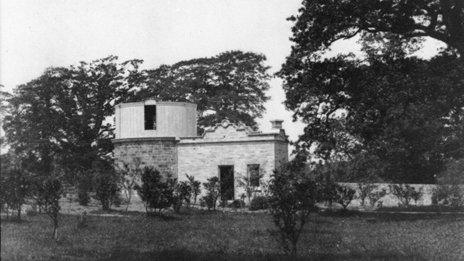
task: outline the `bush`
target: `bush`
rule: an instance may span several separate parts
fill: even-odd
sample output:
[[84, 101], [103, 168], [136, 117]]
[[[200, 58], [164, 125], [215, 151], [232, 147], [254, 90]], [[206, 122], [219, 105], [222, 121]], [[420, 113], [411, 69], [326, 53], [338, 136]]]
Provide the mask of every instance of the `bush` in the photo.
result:
[[446, 184], [448, 185], [439, 185], [433, 192], [432, 196], [432, 200], [435, 205], [441, 205], [455, 207], [459, 207], [464, 205], [464, 189], [462, 188], [458, 185], [452, 185]]
[[191, 192], [191, 188], [188, 182], [187, 181], [183, 181], [176, 184], [174, 192], [173, 207], [174, 211], [178, 213], [179, 212], [183, 202], [185, 201], [188, 208], [190, 206]]
[[191, 196], [193, 197], [193, 204], [196, 204], [198, 195], [200, 195], [201, 191], [201, 182], [195, 180], [194, 176], [192, 176], [186, 175], [186, 176], [188, 180], [191, 192]]
[[52, 220], [53, 226], [53, 237], [56, 241], [58, 238], [58, 216], [60, 208], [59, 204], [59, 200], [63, 193], [63, 187], [61, 182], [58, 178], [54, 177], [47, 177], [41, 184], [38, 188], [38, 201], [39, 205], [43, 206], [46, 212]]
[[342, 205], [343, 209], [346, 210], [349, 204], [350, 204], [353, 199], [356, 192], [355, 190], [346, 186], [337, 185], [335, 188], [336, 190], [336, 202]]
[[391, 193], [396, 197], [397, 197], [400, 202], [400, 206], [408, 207], [410, 205], [411, 201], [412, 200], [417, 201], [422, 195], [422, 190], [416, 191], [415, 188], [407, 184], [395, 184], [389, 186]]
[[145, 204], [146, 212], [149, 213], [151, 209], [158, 210], [160, 212], [162, 209], [170, 207], [173, 203], [176, 180], [171, 178], [171, 175], [167, 175], [167, 176], [163, 178], [158, 170], [151, 167], [145, 167], [142, 173], [142, 186], [136, 186], [136, 189], [142, 200]]
[[371, 208], [374, 208], [375, 204], [382, 198], [387, 194], [387, 193], [386, 189], [380, 189], [382, 190], [372, 191], [372, 192], [368, 194], [369, 201]]
[[377, 185], [373, 184], [365, 183], [360, 183], [356, 184], [358, 185], [359, 192], [358, 196], [361, 201], [361, 206], [365, 206], [366, 200], [367, 198], [368, 200], [369, 194], [370, 194], [376, 189]]
[[273, 217], [274, 223], [278, 227], [280, 238], [280, 242], [285, 251], [296, 255], [297, 247], [297, 243], [304, 226], [310, 213], [314, 208], [314, 204], [319, 198], [317, 187], [316, 185], [303, 170], [304, 164], [298, 161], [292, 161], [273, 173], [269, 189], [270, 194], [269, 201], [270, 210]]
[[22, 205], [26, 203], [26, 198], [31, 195], [31, 187], [30, 177], [27, 177], [25, 173], [21, 169], [17, 168], [11, 168], [13, 169], [8, 169], [1, 173], [4, 178], [2, 190], [4, 190], [4, 200], [7, 207], [13, 209], [17, 211], [17, 219], [19, 220], [21, 217], [21, 213]]
[[242, 208], [246, 205], [245, 204], [244, 200], [238, 199], [235, 200], [231, 203], [227, 206], [235, 209]]
[[269, 201], [267, 197], [261, 196], [255, 196], [251, 201], [249, 208], [249, 210], [254, 211], [256, 210], [267, 209], [269, 208]]
[[77, 185], [77, 195], [78, 203], [83, 206], [87, 206], [90, 202], [90, 198], [89, 194], [92, 189], [92, 181], [93, 177], [92, 176], [92, 172], [79, 171], [77, 175], [77, 180], [78, 178]]
[[217, 177], [211, 177], [204, 183], [203, 184], [204, 187], [207, 192], [206, 196], [202, 197], [205, 203], [209, 210], [213, 209], [214, 211], [216, 208], [217, 200], [220, 194], [220, 187], [219, 178]]
[[94, 174], [93, 181], [95, 188], [95, 198], [101, 202], [102, 208], [104, 210], [109, 210], [112, 202], [117, 202], [117, 198], [119, 190], [118, 181], [118, 177], [112, 166], [106, 162], [101, 161], [93, 163], [93, 172]]

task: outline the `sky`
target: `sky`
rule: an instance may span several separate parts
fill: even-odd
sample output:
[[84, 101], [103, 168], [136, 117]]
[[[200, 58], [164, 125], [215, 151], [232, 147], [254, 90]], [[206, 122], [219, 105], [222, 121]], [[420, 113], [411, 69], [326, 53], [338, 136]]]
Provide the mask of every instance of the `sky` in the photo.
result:
[[[118, 55], [122, 61], [135, 58], [144, 60], [144, 68], [154, 68], [162, 64], [169, 64], [193, 58], [213, 56], [221, 52], [232, 50], [251, 51], [264, 54], [267, 58], [266, 65], [271, 66], [270, 74], [278, 71], [290, 52], [291, 22], [285, 19], [291, 15], [297, 13], [301, 0], [174, 0], [167, 1], [155, 0], [46, 0], [0, 0], [0, 82], [10, 91], [19, 84], [27, 82], [41, 75], [48, 66], [67, 66], [83, 61], [89, 61], [111, 55]], [[262, 119], [257, 119], [261, 130], [266, 131], [270, 129], [270, 119], [284, 119], [284, 127], [291, 140], [295, 141], [305, 126], [300, 122], [292, 122], [292, 112], [286, 110], [283, 104], [285, 96], [280, 79], [275, 78], [270, 81], [271, 87], [268, 94], [271, 98], [265, 105], [267, 110]], [[354, 40], [335, 43], [334, 52], [359, 52], [359, 47]], [[435, 51], [439, 44], [431, 43], [422, 52], [426, 57]]]

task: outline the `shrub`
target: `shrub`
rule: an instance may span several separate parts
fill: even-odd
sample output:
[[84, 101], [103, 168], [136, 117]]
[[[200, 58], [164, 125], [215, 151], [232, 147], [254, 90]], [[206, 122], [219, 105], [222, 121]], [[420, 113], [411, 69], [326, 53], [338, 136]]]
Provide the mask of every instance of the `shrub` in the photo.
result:
[[211, 177], [204, 183], [203, 184], [204, 187], [207, 192], [206, 196], [202, 197], [205, 203], [209, 210], [213, 209], [214, 211], [216, 208], [217, 200], [220, 194], [220, 187], [219, 178], [217, 177]]
[[254, 211], [256, 210], [267, 209], [269, 208], [269, 201], [267, 197], [261, 196], [255, 196], [251, 201], [249, 208], [249, 210]]
[[317, 194], [320, 195], [320, 199], [325, 202], [330, 206], [332, 206], [333, 201], [336, 201], [338, 197], [337, 196], [337, 189], [336, 191], [337, 185], [332, 176], [327, 174], [328, 173], [320, 172], [322, 173], [318, 173], [316, 177], [318, 185], [317, 190], [318, 190]]
[[133, 158], [133, 168], [128, 164], [124, 164], [121, 166], [117, 166], [118, 175], [121, 177], [121, 185], [123, 190], [124, 200], [121, 201], [126, 205], [125, 211], [127, 212], [136, 186], [140, 179], [141, 175], [142, 169], [140, 168], [141, 162], [139, 158]]
[[174, 192], [173, 204], [173, 208], [175, 212], [179, 212], [183, 202], [185, 201], [188, 208], [190, 206], [191, 192], [191, 188], [188, 182], [187, 181], [183, 181], [176, 184]]
[[353, 199], [356, 192], [355, 190], [346, 186], [337, 185], [335, 188], [336, 190], [336, 200], [341, 206], [342, 204], [343, 209], [346, 210], [348, 206], [351, 202]]
[[59, 200], [63, 193], [63, 187], [61, 182], [58, 178], [54, 177], [47, 177], [41, 184], [38, 188], [38, 201], [39, 205], [43, 206], [44, 210], [51, 219], [53, 224], [53, 237], [56, 241], [58, 238], [58, 216], [60, 208], [59, 204]]
[[93, 164], [93, 172], [94, 174], [93, 181], [95, 188], [95, 198], [101, 202], [102, 208], [104, 210], [109, 210], [112, 202], [117, 202], [117, 198], [119, 190], [118, 176], [113, 167], [107, 162], [100, 161]]
[[458, 207], [464, 205], [464, 189], [463, 189], [458, 185], [453, 185], [448, 184], [444, 185], [439, 185], [433, 192], [432, 197], [432, 201], [436, 201], [434, 203], [438, 205], [438, 204], [447, 206]]
[[142, 186], [136, 186], [136, 190], [137, 190], [142, 200], [145, 204], [146, 212], [149, 213], [151, 209], [158, 210], [160, 212], [162, 209], [170, 207], [172, 205], [174, 196], [174, 191], [176, 180], [172, 179], [170, 175], [168, 175], [163, 179], [159, 171], [151, 167], [145, 167], [142, 173], [142, 177], [141, 178], [142, 182]]
[[373, 184], [365, 183], [358, 183], [357, 186], [358, 186], [359, 192], [358, 196], [361, 201], [361, 206], [365, 206], [365, 202], [369, 195], [370, 194], [376, 189], [377, 185]]
[[246, 205], [245, 204], [244, 200], [238, 199], [235, 200], [231, 203], [227, 206], [235, 209], [242, 208]]
[[77, 174], [77, 195], [78, 203], [83, 206], [87, 206], [90, 202], [90, 198], [89, 193], [92, 189], [92, 172], [80, 171]]
[[191, 194], [193, 198], [193, 202], [194, 206], [196, 204], [198, 195], [201, 193], [201, 184], [199, 181], [195, 180], [194, 176], [192, 176], [186, 175], [186, 176], [188, 180], [191, 192]]
[[303, 172], [303, 165], [298, 161], [294, 161], [285, 165], [280, 169], [274, 172], [271, 178], [271, 182], [269, 188], [270, 193], [269, 202], [270, 210], [275, 224], [279, 231], [279, 241], [286, 252], [290, 252], [296, 255], [297, 247], [297, 243], [304, 226], [311, 211], [314, 207], [314, 204], [319, 198], [316, 184]]
[[2, 189], [4, 192], [4, 199], [7, 206], [17, 211], [17, 219], [19, 220], [21, 217], [21, 213], [22, 205], [25, 204], [26, 197], [31, 196], [31, 186], [30, 177], [27, 177], [25, 173], [21, 169], [17, 168], [11, 168], [13, 169], [8, 169], [1, 175], [5, 177]]
[[387, 193], [386, 189], [380, 189], [382, 190], [372, 191], [372, 192], [368, 194], [369, 201], [371, 208], [373, 208], [377, 202], [387, 194]]
[[408, 207], [410, 205], [411, 201], [412, 200], [417, 201], [422, 195], [422, 190], [416, 191], [415, 188], [407, 184], [395, 184], [389, 186], [391, 193], [396, 197], [397, 197], [400, 202], [400, 206]]

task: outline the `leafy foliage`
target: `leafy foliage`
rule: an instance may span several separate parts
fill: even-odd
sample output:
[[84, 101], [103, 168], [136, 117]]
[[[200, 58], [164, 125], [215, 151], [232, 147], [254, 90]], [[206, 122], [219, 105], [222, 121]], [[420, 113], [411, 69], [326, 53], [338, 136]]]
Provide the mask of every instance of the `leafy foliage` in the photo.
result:
[[249, 206], [249, 210], [253, 211], [257, 210], [268, 209], [269, 207], [269, 200], [267, 197], [263, 196], [255, 196], [251, 201]]
[[410, 204], [411, 200], [417, 201], [422, 195], [422, 191], [420, 190], [418, 191], [413, 187], [407, 184], [395, 184], [389, 186], [391, 193], [395, 196], [400, 200], [400, 206], [408, 207]]
[[186, 175], [186, 176], [188, 180], [191, 192], [191, 194], [193, 198], [193, 204], [196, 204], [197, 202], [197, 198], [199, 194], [200, 196], [201, 190], [201, 182], [194, 179], [196, 178], [193, 176]]
[[196, 103], [199, 114], [198, 124], [201, 129], [220, 123], [224, 118], [228, 118], [231, 122], [236, 123], [240, 121], [252, 127], [256, 127], [255, 118], [262, 116], [264, 109], [264, 102], [270, 99], [264, 94], [269, 88], [267, 81], [270, 77], [267, 72], [270, 67], [263, 65], [266, 59], [264, 55], [251, 52], [233, 51], [228, 51], [209, 58], [200, 58], [179, 62], [172, 65], [162, 65], [156, 69], [144, 71], [143, 78], [140, 84], [140, 90], [134, 90], [128, 101], [135, 101], [144, 100], [149, 98], [163, 100], [190, 102]]
[[[297, 149], [314, 152], [315, 157], [327, 160], [348, 160], [360, 154], [370, 155], [377, 160], [380, 167], [376, 175], [386, 181], [414, 183], [431, 183], [435, 181], [434, 175], [442, 171], [445, 163], [450, 159], [462, 157], [464, 140], [463, 116], [464, 93], [463, 78], [464, 64], [461, 53], [464, 40], [462, 36], [463, 8], [459, 1], [421, 1], [412, 5], [409, 1], [309, 1], [304, 1], [298, 15], [290, 19], [294, 21], [291, 53], [278, 75], [283, 77], [287, 108], [294, 111], [294, 119], [299, 118], [308, 125], [297, 143]], [[358, 58], [351, 54], [329, 57], [323, 55], [334, 41], [360, 34], [364, 57]], [[429, 36], [443, 41], [449, 45], [446, 50], [430, 60], [422, 60], [412, 55], [418, 50], [422, 41], [421, 36]], [[448, 25], [444, 20], [456, 22]]]
[[387, 193], [386, 189], [377, 190], [379, 189], [372, 191], [368, 195], [368, 197], [371, 209], [372, 207], [373, 209], [376, 203], [381, 205], [381, 201], [380, 201], [383, 197], [387, 195]]
[[95, 198], [101, 202], [102, 208], [104, 210], [109, 210], [112, 202], [118, 195], [119, 190], [120, 178], [117, 174], [119, 174], [114, 170], [113, 166], [104, 161], [98, 161], [93, 163], [93, 181], [95, 193]]
[[292, 53], [310, 53], [318, 50], [325, 51], [337, 40], [350, 38], [359, 34], [368, 33], [373, 34], [385, 32], [391, 33], [408, 39], [427, 36], [441, 41], [458, 50], [464, 55], [464, 6], [461, 0], [414, 1], [372, 0], [338, 1], [334, 0], [329, 1], [321, 0], [304, 0], [297, 16], [289, 17], [295, 23], [292, 29], [293, 35], [292, 41], [299, 43], [292, 48]]
[[358, 183], [357, 186], [358, 186], [359, 194], [358, 196], [361, 201], [361, 206], [365, 206], [366, 200], [371, 193], [377, 188], [377, 185], [373, 184], [365, 183]]
[[160, 211], [171, 206], [173, 202], [173, 197], [176, 180], [172, 179], [170, 175], [163, 177], [159, 171], [151, 167], [145, 167], [142, 173], [141, 181], [143, 185], [135, 187], [140, 196], [142, 200], [145, 203], [147, 214], [151, 208], [152, 209]]
[[203, 198], [204, 201], [209, 210], [213, 209], [214, 210], [216, 209], [217, 201], [220, 195], [220, 187], [219, 178], [217, 177], [212, 177], [207, 179], [207, 182], [203, 183], [203, 185], [206, 191], [206, 195]]
[[[22, 207], [26, 202], [27, 197], [32, 196], [32, 180], [30, 176], [24, 170], [19, 168], [18, 166], [10, 166], [6, 168], [2, 166], [2, 193], [3, 200], [6, 205], [7, 210], [10, 208], [17, 211], [17, 219], [19, 220], [21, 217], [21, 211]], [[3, 166], [6, 163], [2, 161]]]
[[53, 236], [54, 240], [58, 240], [58, 236], [59, 214], [60, 208], [59, 201], [63, 193], [63, 188], [61, 180], [57, 177], [50, 176], [52, 177], [45, 178], [38, 187], [38, 202], [49, 216], [51, 218], [53, 225]]
[[350, 204], [354, 197], [356, 192], [355, 190], [349, 187], [340, 185], [337, 185], [336, 188], [336, 200], [341, 206], [342, 204], [343, 209], [346, 210], [349, 204]]
[[435, 201], [436, 204], [447, 206], [456, 207], [464, 206], [464, 189], [459, 186], [460, 185], [454, 184], [442, 184], [437, 187], [433, 192], [432, 197], [432, 201]]
[[124, 98], [130, 88], [134, 85], [140, 61], [135, 60], [121, 63], [117, 62], [117, 57], [111, 56], [88, 63], [82, 62], [76, 66], [48, 68], [41, 76], [25, 84], [20, 85], [15, 89], [13, 97], [8, 100], [11, 107], [11, 114], [5, 117], [4, 127], [7, 140], [15, 154], [24, 159], [28, 164], [24, 166], [27, 170], [45, 175], [53, 170], [52, 162], [57, 158], [60, 165], [67, 168], [67, 181], [72, 184], [77, 182], [75, 174], [81, 171], [89, 171], [95, 160], [108, 159], [113, 148], [110, 141], [112, 137], [112, 125], [104, 120], [114, 114], [114, 106]]
[[142, 170], [140, 166], [140, 159], [134, 157], [134, 163], [132, 168], [129, 164], [124, 164], [121, 166], [117, 166], [117, 171], [121, 179], [121, 184], [124, 196], [125, 196], [126, 210], [127, 212], [131, 202], [132, 196], [134, 191], [136, 187], [140, 182]]
[[174, 195], [173, 209], [174, 207], [175, 212], [179, 212], [183, 202], [185, 201], [185, 202], [188, 208], [190, 206], [191, 194], [191, 189], [190, 184], [186, 181], [180, 181], [182, 182], [178, 182], [175, 186]]
[[291, 162], [279, 169], [275, 171], [271, 178], [269, 204], [271, 213], [275, 224], [279, 230], [280, 241], [285, 251], [294, 254], [297, 252], [297, 243], [309, 216], [310, 212], [314, 209], [314, 205], [319, 199], [316, 183], [305, 173], [302, 170], [301, 164], [297, 162]]

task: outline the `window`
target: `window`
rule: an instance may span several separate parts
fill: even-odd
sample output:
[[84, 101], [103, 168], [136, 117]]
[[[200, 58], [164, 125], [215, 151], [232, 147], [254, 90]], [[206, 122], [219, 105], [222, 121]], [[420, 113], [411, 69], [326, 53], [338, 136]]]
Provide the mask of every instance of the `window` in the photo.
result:
[[260, 175], [259, 171], [260, 165], [258, 164], [248, 164], [247, 167], [248, 176], [250, 179], [250, 185], [253, 187], [258, 187], [260, 184]]
[[145, 130], [156, 130], [156, 105], [145, 105], [144, 110], [145, 128]]

